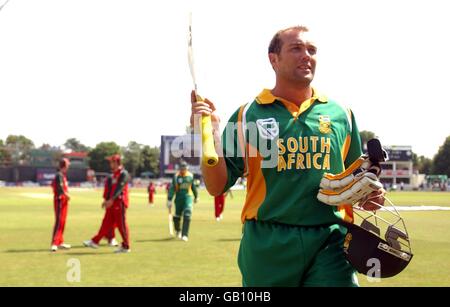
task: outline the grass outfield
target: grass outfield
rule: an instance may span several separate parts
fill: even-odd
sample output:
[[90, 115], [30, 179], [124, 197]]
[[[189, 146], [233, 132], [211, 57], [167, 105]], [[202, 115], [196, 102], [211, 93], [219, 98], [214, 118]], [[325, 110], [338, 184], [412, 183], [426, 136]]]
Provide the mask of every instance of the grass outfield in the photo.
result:
[[[223, 222], [217, 223], [213, 216], [213, 200], [205, 192], [201, 193], [200, 202], [195, 206], [189, 243], [168, 238], [168, 219], [164, 192], [157, 193], [155, 207], [151, 208], [146, 204], [147, 196], [144, 189], [133, 189], [131, 193], [131, 206], [128, 212], [132, 254], [115, 255], [112, 248], [103, 245], [98, 251], [81, 247], [81, 242], [92, 237], [99, 228], [103, 213], [100, 209], [101, 190], [71, 190], [72, 195], [65, 235], [66, 242], [74, 245], [71, 251], [48, 252], [54, 218], [50, 188], [0, 188], [0, 262], [2, 266], [0, 273], [0, 286], [62, 286], [73, 285], [92, 286], [96, 285], [111, 286], [241, 286], [241, 279], [236, 260], [241, 230], [240, 213], [245, 193], [236, 191], [233, 199], [227, 198]], [[384, 280], [380, 283], [368, 283], [363, 275], [359, 277], [362, 286], [450, 286], [450, 262], [446, 260], [450, 254], [450, 211], [435, 211], [430, 212], [402, 212], [412, 239], [412, 247], [415, 255], [409, 267], [401, 274], [396, 277]], [[396, 205], [429, 205], [450, 206], [450, 193], [398, 192], [388, 194]], [[73, 257], [81, 262], [81, 283], [67, 283], [66, 276], [68, 270], [67, 261]]]

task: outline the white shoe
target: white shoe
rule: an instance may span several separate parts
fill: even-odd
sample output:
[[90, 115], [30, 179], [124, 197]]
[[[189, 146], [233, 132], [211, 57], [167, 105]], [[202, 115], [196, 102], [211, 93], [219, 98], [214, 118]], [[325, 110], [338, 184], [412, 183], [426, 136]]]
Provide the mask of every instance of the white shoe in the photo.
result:
[[220, 222], [221, 218], [220, 220], [220, 217], [217, 217], [216, 220], [218, 222]]
[[58, 246], [54, 245], [51, 246], [51, 251], [54, 252], [56, 252], [58, 250]]
[[115, 238], [111, 240], [108, 244], [110, 247], [118, 247], [119, 245], [119, 244]]
[[66, 244], [65, 243], [61, 244], [57, 247], [60, 249], [71, 249], [71, 245], [70, 244]]
[[95, 243], [91, 240], [86, 240], [88, 241], [84, 241], [83, 244], [85, 247], [89, 247], [94, 249], [98, 249], [99, 245]]
[[130, 253], [131, 251], [130, 249], [126, 249], [122, 247], [120, 247], [120, 248], [114, 251], [114, 253], [118, 254], [121, 253]]
[[182, 239], [182, 234], [179, 230], [179, 232], [177, 232], [176, 236], [178, 239]]
[[182, 240], [185, 242], [187, 242], [188, 241], [188, 237], [186, 236], [182, 236]]

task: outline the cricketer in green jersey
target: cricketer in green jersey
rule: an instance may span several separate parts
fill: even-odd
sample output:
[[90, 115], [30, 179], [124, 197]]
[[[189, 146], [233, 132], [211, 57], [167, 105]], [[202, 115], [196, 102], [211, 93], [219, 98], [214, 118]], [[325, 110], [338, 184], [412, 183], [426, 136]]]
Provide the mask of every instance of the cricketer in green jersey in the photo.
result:
[[202, 171], [207, 189], [213, 195], [219, 195], [231, 187], [239, 177], [247, 176], [247, 195], [242, 213], [243, 233], [239, 251], [238, 260], [244, 286], [358, 286], [355, 271], [345, 258], [343, 246], [346, 229], [336, 223], [342, 220], [353, 221], [351, 205], [329, 206], [317, 200], [320, 181], [324, 173], [340, 173], [361, 155], [361, 142], [354, 114], [311, 87], [315, 71], [317, 47], [306, 27], [296, 26], [277, 32], [270, 43], [268, 54], [271, 65], [276, 75], [276, 84], [272, 90], [264, 89], [252, 103], [241, 106], [230, 118], [221, 139], [217, 128], [220, 120], [213, 103], [207, 99], [196, 102], [195, 93], [191, 95], [192, 108], [191, 123], [195, 123], [194, 116], [211, 115], [215, 128], [214, 135], [216, 150], [220, 157], [218, 165], [211, 167], [202, 165]]
[[[193, 202], [197, 203], [198, 195], [197, 186], [194, 183], [194, 178], [193, 174], [189, 172], [187, 163], [183, 161], [180, 164], [180, 170], [173, 178], [168, 195], [168, 207], [171, 208], [173, 199], [175, 196], [175, 213], [173, 217], [174, 228], [176, 232], [176, 236], [184, 241], [188, 241], [189, 230], [192, 214], [193, 206]], [[183, 218], [182, 229], [180, 226], [181, 222], [181, 218]]]

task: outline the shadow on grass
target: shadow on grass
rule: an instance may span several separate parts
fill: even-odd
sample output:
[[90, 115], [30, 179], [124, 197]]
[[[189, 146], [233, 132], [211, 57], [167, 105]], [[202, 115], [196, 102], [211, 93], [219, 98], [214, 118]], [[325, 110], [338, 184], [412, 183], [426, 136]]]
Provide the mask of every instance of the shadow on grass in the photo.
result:
[[109, 255], [113, 254], [113, 252], [109, 253], [100, 252], [96, 252], [90, 251], [92, 252], [68, 252], [60, 253], [61, 255], [78, 256], [83, 256], [96, 255], [94, 256], [103, 255]]
[[166, 242], [173, 241], [176, 239], [173, 237], [167, 237], [165, 238], [152, 239], [144, 240], [136, 240], [135, 242], [139, 243], [154, 242]]
[[[106, 253], [101, 253], [93, 252], [96, 250], [89, 248], [89, 249], [82, 245], [78, 245], [76, 246], [72, 246], [71, 249], [61, 249], [56, 252], [51, 252], [49, 248], [47, 249], [17, 249], [5, 250], [4, 253], [19, 253], [17, 254], [24, 253], [45, 253], [54, 254], [73, 255], [77, 255], [81, 256], [82, 255], [104, 254]], [[89, 250], [91, 252], [75, 252], [73, 251], [77, 249], [83, 249], [87, 251]]]
[[217, 239], [217, 241], [222, 242], [238, 242], [242, 240], [239, 238], [220, 238], [222, 239]]
[[35, 253], [44, 252], [51, 253], [50, 249], [20, 249], [22, 250], [17, 249], [13, 249], [11, 250], [7, 250], [3, 252], [6, 253]]

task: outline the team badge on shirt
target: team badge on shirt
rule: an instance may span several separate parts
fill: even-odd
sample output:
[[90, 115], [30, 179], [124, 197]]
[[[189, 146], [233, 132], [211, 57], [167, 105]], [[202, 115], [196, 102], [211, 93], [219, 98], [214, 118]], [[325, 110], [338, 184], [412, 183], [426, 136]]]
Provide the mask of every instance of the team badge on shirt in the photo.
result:
[[258, 130], [260, 136], [264, 139], [273, 140], [279, 137], [279, 126], [275, 119], [276, 118], [269, 118], [267, 119], [260, 119], [256, 121], [256, 123]]
[[319, 131], [324, 134], [332, 133], [331, 132], [331, 121], [329, 116], [327, 115], [320, 115], [319, 118]]

